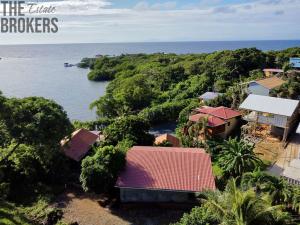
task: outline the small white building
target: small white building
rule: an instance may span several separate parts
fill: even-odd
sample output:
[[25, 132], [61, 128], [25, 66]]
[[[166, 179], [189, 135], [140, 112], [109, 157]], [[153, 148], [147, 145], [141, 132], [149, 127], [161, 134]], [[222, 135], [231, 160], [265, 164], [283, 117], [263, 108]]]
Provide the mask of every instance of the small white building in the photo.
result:
[[250, 94], [246, 99], [240, 106], [240, 109], [251, 111], [251, 113], [243, 117], [246, 121], [253, 122], [270, 125], [272, 130], [276, 130], [277, 128], [283, 130], [283, 141], [285, 142], [290, 131], [298, 125], [299, 115], [299, 101], [297, 100], [286, 99], [273, 97], [257, 95]]
[[277, 77], [270, 77], [268, 78], [255, 81], [251, 81], [248, 85], [248, 93], [251, 94], [260, 95], [269, 96], [270, 91], [275, 88], [280, 87], [283, 83], [284, 85], [285, 81]]

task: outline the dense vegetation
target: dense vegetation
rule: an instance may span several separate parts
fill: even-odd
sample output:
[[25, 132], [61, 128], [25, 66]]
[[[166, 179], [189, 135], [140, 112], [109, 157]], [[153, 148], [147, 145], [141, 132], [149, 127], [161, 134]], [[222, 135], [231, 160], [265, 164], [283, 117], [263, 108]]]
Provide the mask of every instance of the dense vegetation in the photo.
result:
[[[122, 55], [113, 57], [103, 56], [92, 60], [84, 59], [84, 64], [90, 68], [89, 79], [96, 81], [111, 80], [106, 92], [105, 96], [94, 102], [91, 106], [97, 109], [97, 114], [101, 117], [112, 118], [132, 114], [140, 114], [152, 124], [177, 120], [180, 112], [190, 104], [194, 104], [194, 99], [204, 92], [213, 90], [226, 94], [215, 101], [211, 102], [211, 105], [223, 104], [228, 106], [237, 107], [241, 101], [245, 96], [244, 86], [241, 84], [247, 81], [263, 77], [262, 69], [267, 68], [285, 68], [287, 71], [287, 63], [290, 57], [300, 56], [300, 48], [294, 48], [278, 51], [263, 52], [254, 48], [248, 49], [241, 49], [233, 51], [221, 51], [208, 54], [193, 54], [185, 55], [165, 54], [161, 53], [148, 55], [144, 54]], [[299, 84], [299, 74], [290, 73], [287, 83], [277, 91], [279, 96], [285, 97], [296, 98], [300, 95]]]

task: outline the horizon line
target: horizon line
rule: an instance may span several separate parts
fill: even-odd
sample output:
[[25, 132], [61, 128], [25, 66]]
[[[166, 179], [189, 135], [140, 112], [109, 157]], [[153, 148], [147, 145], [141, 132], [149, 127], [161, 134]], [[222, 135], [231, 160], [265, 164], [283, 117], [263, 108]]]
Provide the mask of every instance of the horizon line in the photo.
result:
[[300, 38], [299, 40], [295, 39], [271, 39], [269, 40], [265, 39], [261, 39], [253, 40], [255, 39], [250, 39], [248, 40], [214, 40], [188, 41], [180, 41], [182, 40], [176, 41], [144, 41], [116, 42], [74, 42], [66, 43], [62, 42], [58, 43], [35, 43], [13, 44], [0, 44], [0, 46], [7, 46], [26, 45], [66, 45], [85, 44], [135, 44], [150, 43], [148, 44], [155, 43], [186, 43], [205, 42], [256, 42], [262, 42], [281, 41], [300, 41]]

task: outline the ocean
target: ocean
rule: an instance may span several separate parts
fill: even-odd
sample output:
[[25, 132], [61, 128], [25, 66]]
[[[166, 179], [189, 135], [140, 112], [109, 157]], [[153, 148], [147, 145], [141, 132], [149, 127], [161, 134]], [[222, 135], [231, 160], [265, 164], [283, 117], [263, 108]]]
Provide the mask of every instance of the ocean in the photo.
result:
[[107, 55], [117, 55], [129, 53], [154, 53], [158, 52], [184, 54], [187, 53], [207, 53], [215, 51], [228, 49], [231, 50], [241, 48], [255, 47], [264, 51], [273, 50], [279, 50], [291, 47], [300, 47], [300, 41], [237, 41], [215, 42], [180, 42], [158, 43], [121, 43], [99, 44], [66, 44], [44, 45], [0, 45], [0, 89], [6, 97], [17, 97], [40, 96], [54, 100], [59, 104], [63, 106], [71, 120], [79, 120], [83, 121], [92, 120], [96, 118], [95, 112], [89, 109], [90, 103], [104, 95], [108, 82], [92, 82], [87, 79], [88, 70], [75, 67], [64, 68], [64, 62], [77, 63], [84, 57], [93, 57], [98, 54]]

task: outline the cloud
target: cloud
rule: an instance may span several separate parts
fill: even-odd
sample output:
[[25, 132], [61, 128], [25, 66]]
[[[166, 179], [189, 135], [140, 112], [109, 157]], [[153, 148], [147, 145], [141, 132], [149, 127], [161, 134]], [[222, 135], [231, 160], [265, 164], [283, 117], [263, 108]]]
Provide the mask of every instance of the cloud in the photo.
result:
[[142, 2], [138, 2], [133, 8], [136, 10], [172, 10], [176, 8], [177, 4], [176, 2], [172, 1], [161, 3], [157, 3], [151, 4], [146, 1], [140, 1]]
[[223, 6], [221, 7], [217, 7], [212, 10], [214, 14], [215, 13], [235, 13], [236, 11], [236, 9], [230, 6]]
[[[46, 4], [56, 4], [60, 20], [59, 25], [60, 29], [57, 35], [60, 39], [53, 40], [49, 38], [48, 42], [117, 42], [152, 41], [184, 41], [207, 40], [233, 40], [266, 39], [299, 39], [300, 35], [300, 29], [298, 23], [300, 19], [300, 0], [276, 0], [272, 2], [277, 4], [267, 4], [267, 0], [253, 0], [246, 3], [239, 3], [224, 5], [215, 2], [216, 5], [201, 7], [181, 8], [173, 1], [162, 3], [150, 4], [149, 1], [142, 1], [131, 8], [113, 8], [112, 1], [106, 0], [69, 0], [55, 3], [51, 2]], [[5, 43], [12, 42], [9, 36], [2, 35], [0, 42]], [[40, 40], [38, 36], [32, 36], [32, 42]]]
[[277, 10], [277, 12], [276, 10], [274, 14], [277, 15], [283, 15], [284, 14], [284, 10]]

